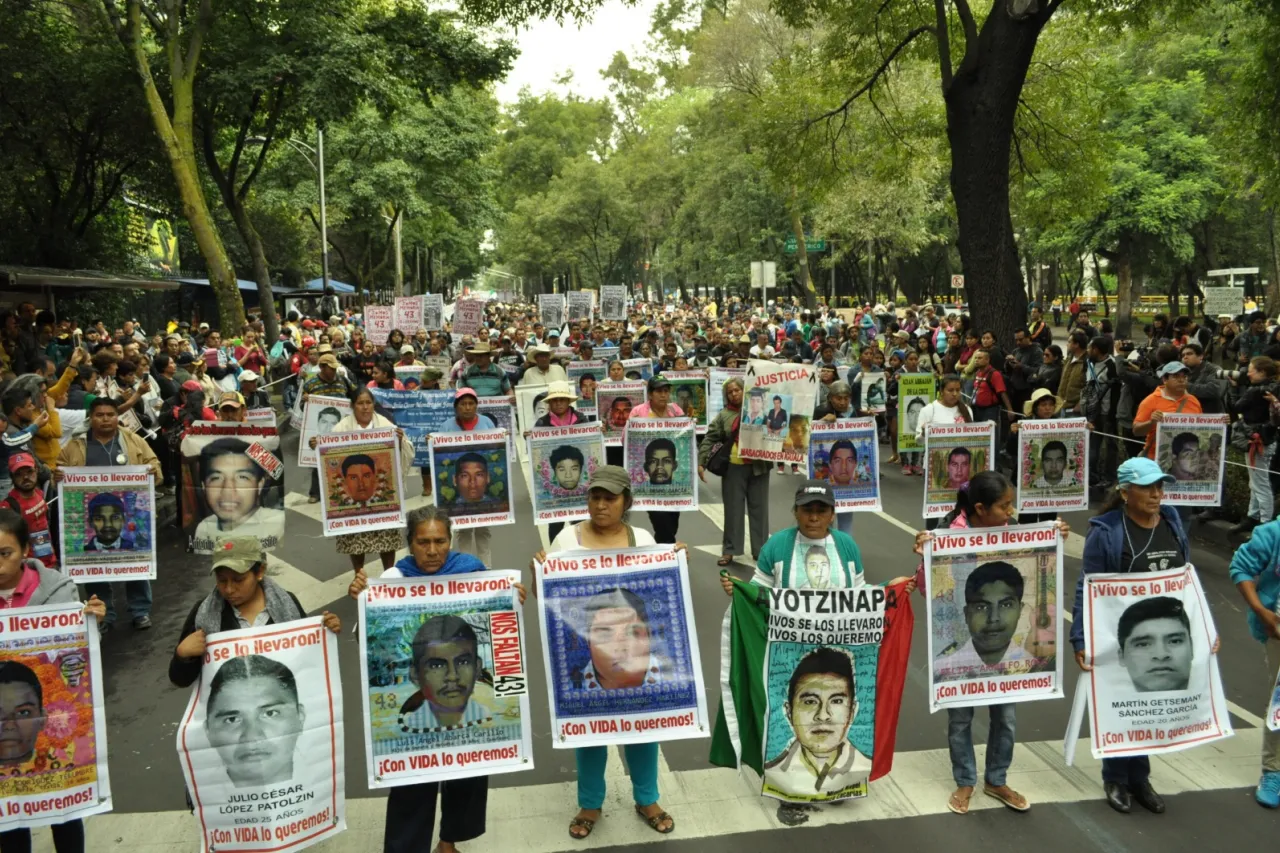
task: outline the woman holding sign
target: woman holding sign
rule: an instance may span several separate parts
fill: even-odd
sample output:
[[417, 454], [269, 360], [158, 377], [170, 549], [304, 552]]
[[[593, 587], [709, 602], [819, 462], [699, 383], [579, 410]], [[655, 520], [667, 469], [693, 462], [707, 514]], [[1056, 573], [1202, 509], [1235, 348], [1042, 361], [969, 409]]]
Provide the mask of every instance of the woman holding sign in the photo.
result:
[[[412, 853], [432, 849], [437, 853], [457, 853], [457, 843], [473, 840], [484, 834], [487, 803], [488, 775], [392, 787], [388, 796], [384, 835], [384, 853]], [[451, 522], [444, 510], [429, 505], [415, 510], [408, 515], [406, 532], [410, 554], [382, 573], [381, 578], [400, 578], [463, 574], [486, 571], [485, 565], [473, 555], [451, 550], [452, 540]], [[455, 651], [460, 641], [468, 641], [465, 631], [428, 642], [422, 656], [426, 659], [443, 657]], [[361, 568], [348, 589], [353, 600], [368, 587], [367, 577]], [[430, 847], [438, 798], [441, 811], [440, 842], [435, 848]], [[432, 679], [423, 666], [416, 673], [417, 683], [425, 690]], [[521, 583], [516, 583], [520, 604], [525, 602], [526, 590]], [[424, 699], [420, 693], [416, 698], [421, 705]], [[474, 634], [468, 640], [474, 646]]]

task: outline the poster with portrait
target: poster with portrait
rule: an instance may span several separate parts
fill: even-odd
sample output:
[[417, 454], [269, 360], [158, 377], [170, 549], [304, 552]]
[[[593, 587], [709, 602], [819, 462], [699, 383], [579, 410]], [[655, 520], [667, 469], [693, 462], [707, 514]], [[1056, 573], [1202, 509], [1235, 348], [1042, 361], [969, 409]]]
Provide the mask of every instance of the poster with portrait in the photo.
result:
[[585, 290], [567, 292], [567, 317], [569, 322], [590, 322], [594, 306], [594, 291]]
[[916, 439], [919, 412], [935, 398], [936, 380], [932, 373], [903, 373], [898, 376], [898, 452], [910, 452], [922, 450], [924, 445]]
[[967, 485], [972, 475], [993, 469], [995, 453], [994, 423], [989, 422], [976, 423], [930, 424], [925, 429], [924, 472], [925, 484], [923, 518], [941, 518], [955, 508], [956, 496], [960, 488]]
[[601, 319], [608, 321], [626, 321], [627, 294], [625, 285], [602, 285], [601, 289]]
[[400, 454], [400, 441], [395, 428], [388, 427], [352, 432], [332, 433], [318, 437], [319, 472], [323, 526], [326, 537], [364, 531], [403, 528], [405, 521], [404, 503], [405, 499]]
[[436, 390], [401, 391], [375, 388], [371, 389], [378, 408], [404, 432], [414, 449], [414, 458], [411, 464], [418, 467], [425, 467], [430, 464], [426, 437], [431, 433], [439, 430], [455, 417], [453, 392]]
[[1156, 460], [1162, 469], [1174, 477], [1175, 482], [1165, 484], [1163, 503], [1174, 505], [1192, 505], [1202, 507], [1220, 506], [1226, 457], [1228, 417], [1220, 414], [1181, 414], [1165, 413], [1156, 425]]
[[776, 364], [762, 359], [753, 359], [748, 363], [743, 413], [739, 436], [739, 454], [743, 460], [762, 460], [799, 466], [808, 465], [809, 428], [817, 391], [818, 373], [812, 365], [796, 364]]
[[399, 329], [408, 337], [413, 336], [419, 328], [423, 328], [424, 310], [422, 296], [397, 296], [394, 301], [394, 328]]
[[633, 508], [640, 510], [689, 511], [698, 509], [696, 426], [691, 418], [637, 418], [629, 421], [624, 432], [624, 464], [630, 476], [632, 486]]
[[522, 615], [514, 584], [520, 580], [517, 572], [491, 571], [433, 577], [372, 579], [358, 600], [365, 751], [369, 787], [380, 788], [534, 769]]
[[455, 530], [515, 523], [510, 470], [509, 440], [507, 431], [494, 429], [465, 432], [442, 432], [430, 436], [431, 471], [434, 505], [446, 511]]
[[965, 707], [1063, 697], [1062, 612], [1062, 534], [1055, 524], [996, 527], [938, 531], [925, 547], [925, 590], [928, 601], [929, 694], [931, 711], [949, 707]]
[[649, 358], [638, 357], [640, 358], [621, 359], [624, 371], [624, 380], [629, 381], [646, 381], [653, 377], [653, 363]]
[[421, 326], [430, 332], [443, 330], [444, 307], [443, 295], [439, 293], [430, 293], [423, 296], [423, 314]]
[[1015, 504], [1020, 512], [1064, 512], [1088, 509], [1088, 421], [1084, 418], [1056, 418], [1052, 419], [1023, 419], [1018, 424], [1018, 463]]
[[708, 403], [708, 374], [706, 370], [693, 369], [684, 371], [664, 371], [662, 375], [671, 382], [670, 401], [680, 407], [686, 416], [692, 418], [697, 426], [697, 435], [704, 435], [707, 429], [709, 408]]
[[888, 395], [887, 390], [887, 373], [880, 371], [869, 372], [863, 371], [858, 378], [861, 388], [861, 409], [874, 414], [881, 414], [886, 411]]
[[108, 769], [107, 729], [97, 621], [85, 618], [79, 601], [65, 604], [41, 605], [6, 611], [4, 632], [0, 632], [0, 709], [4, 733], [0, 741], [0, 832], [64, 822], [113, 810]]
[[568, 381], [572, 384], [579, 399], [574, 405], [579, 412], [585, 415], [596, 416], [596, 391], [600, 383], [607, 379], [607, 363], [599, 358], [582, 361], [572, 361], [565, 366]]
[[176, 736], [178, 755], [205, 849], [221, 853], [302, 850], [339, 834], [346, 829], [343, 707], [336, 635], [323, 626], [320, 616], [285, 623], [209, 635], [199, 683], [194, 686]]
[[455, 303], [454, 312], [450, 331], [456, 340], [466, 335], [476, 335], [485, 325], [485, 311], [488, 299], [481, 297], [467, 297], [458, 299]]
[[722, 410], [724, 406], [724, 384], [733, 377], [745, 383], [746, 377], [746, 368], [733, 368], [711, 367], [709, 371], [707, 406], [707, 424], [713, 422]]
[[284, 507], [285, 484], [283, 459], [278, 430], [274, 424], [215, 422], [197, 422], [185, 431], [181, 445], [182, 462], [180, 520], [194, 554], [211, 554], [218, 539], [230, 536], [256, 536], [266, 551], [274, 550], [284, 541], [286, 513]]
[[1230, 737], [1233, 731], [1216, 655], [1211, 652], [1219, 636], [1194, 566], [1188, 565], [1162, 571], [1084, 576], [1083, 627], [1086, 659], [1094, 666], [1088, 675], [1091, 745], [1094, 758], [1134, 756], [1176, 751]]
[[517, 427], [516, 398], [513, 394], [509, 396], [477, 397], [477, 413], [488, 417], [495, 424], [495, 428], [508, 431], [508, 453], [510, 459], [517, 459], [516, 440], [520, 433]]
[[148, 466], [120, 466], [108, 468], [84, 467], [63, 467], [63, 480], [58, 485], [57, 505], [61, 570], [76, 583], [152, 579], [156, 578], [154, 483]]
[[304, 467], [315, 467], [318, 463], [317, 451], [309, 445], [311, 438], [329, 434], [343, 418], [350, 414], [351, 408], [350, 402], [347, 398], [316, 395], [310, 395], [304, 405], [304, 412], [298, 447], [298, 465]]
[[377, 346], [381, 347], [386, 345], [391, 331], [396, 328], [395, 323], [395, 310], [393, 306], [384, 306], [366, 305], [363, 310], [363, 316], [366, 338]]
[[533, 428], [527, 435], [532, 509], [535, 523], [573, 522], [587, 519], [587, 483], [596, 469], [606, 464], [600, 423], [596, 421], [564, 427]]
[[597, 416], [602, 425], [605, 446], [621, 447], [623, 443], [623, 436], [633, 408], [647, 401], [647, 384], [641, 381], [602, 382], [597, 389]]
[[811, 424], [808, 468], [810, 478], [825, 480], [831, 485], [836, 502], [836, 512], [881, 511], [879, 443], [875, 417], [861, 417], [830, 422], [818, 421]]
[[546, 329], [560, 331], [565, 324], [565, 295], [557, 293], [547, 294], [538, 294], [539, 321]]
[[423, 370], [423, 366], [414, 364], [415, 365], [394, 365], [394, 378], [401, 383], [403, 390], [408, 391], [415, 392], [420, 389], [421, 379], [421, 374]]
[[551, 710], [551, 734], [553, 748], [667, 741], [708, 736], [706, 705], [685, 553], [657, 547], [604, 552], [577, 551], [552, 553], [535, 568], [541, 617], [540, 627]]

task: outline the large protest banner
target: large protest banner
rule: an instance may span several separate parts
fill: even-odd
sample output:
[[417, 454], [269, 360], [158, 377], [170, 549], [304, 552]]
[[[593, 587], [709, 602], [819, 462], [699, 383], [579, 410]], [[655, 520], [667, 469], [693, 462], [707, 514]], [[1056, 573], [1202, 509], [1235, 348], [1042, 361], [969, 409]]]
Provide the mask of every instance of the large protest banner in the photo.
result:
[[454, 530], [515, 523], [510, 470], [509, 440], [507, 431], [494, 429], [465, 432], [442, 432], [433, 434], [429, 439], [434, 504], [448, 513]]
[[363, 310], [364, 325], [367, 338], [377, 346], [386, 346], [390, 333], [395, 327], [395, 310], [393, 306], [379, 306], [367, 305]]
[[453, 336], [475, 335], [485, 324], [485, 309], [488, 299], [480, 297], [469, 297], [456, 300], [451, 329]]
[[746, 377], [746, 368], [731, 368], [711, 367], [709, 371], [709, 379], [707, 401], [707, 424], [712, 423], [722, 410], [724, 406], [724, 384], [731, 378], [736, 378], [745, 383]]
[[566, 294], [567, 300], [567, 318], [569, 322], [591, 321], [594, 304], [594, 291], [571, 291]]
[[923, 518], [941, 518], [954, 508], [959, 488], [967, 485], [972, 475], [993, 468], [995, 453], [994, 423], [929, 424], [925, 429], [924, 474], [925, 484]]
[[423, 296], [399, 296], [394, 299], [394, 328], [401, 330], [407, 338], [415, 334], [419, 327], [423, 328], [424, 311]]
[[1194, 505], [1204, 507], [1220, 506], [1226, 456], [1228, 416], [1220, 414], [1201, 414], [1193, 415], [1165, 413], [1156, 425], [1156, 460], [1162, 469], [1174, 477], [1175, 482], [1165, 485], [1163, 503], [1174, 505]]
[[903, 373], [898, 376], [898, 452], [912, 452], [920, 450], [924, 447], [916, 438], [919, 414], [922, 409], [934, 400], [937, 381], [932, 373]]
[[177, 750], [206, 851], [279, 852], [305, 849], [345, 830], [345, 783], [342, 691], [336, 635], [323, 626], [321, 617], [209, 635], [200, 680], [194, 687], [177, 733]]
[[811, 478], [825, 480], [830, 483], [835, 497], [837, 512], [864, 511], [877, 511], [881, 510], [879, 441], [874, 416], [825, 422], [818, 421], [811, 424], [808, 466]]
[[1061, 532], [1054, 524], [937, 531], [925, 548], [925, 579], [928, 602], [929, 695], [931, 712], [946, 707], [964, 707], [1063, 697], [1061, 595], [1063, 573]]
[[886, 412], [888, 399], [887, 384], [887, 374], [882, 371], [864, 371], [859, 374], [859, 380], [861, 392], [861, 410], [874, 414], [880, 414]]
[[458, 575], [372, 580], [359, 598], [360, 652], [368, 785], [377, 788], [533, 769], [522, 614], [514, 585], [520, 574], [495, 571]]
[[298, 465], [305, 467], [315, 467], [318, 463], [317, 451], [309, 445], [311, 438], [329, 434], [344, 417], [350, 414], [351, 404], [346, 398], [317, 395], [310, 395], [304, 405], [304, 413], [300, 431], [298, 451]]
[[449, 421], [454, 418], [453, 400], [454, 394], [448, 391], [400, 391], [380, 389], [372, 389], [376, 403], [390, 412], [396, 425], [403, 430], [413, 446], [415, 453], [412, 465], [424, 467], [430, 464], [427, 437], [430, 433], [438, 431]]
[[64, 467], [57, 498], [62, 572], [78, 583], [148, 579], [156, 579], [154, 482], [148, 466], [120, 466], [110, 468]]
[[706, 705], [685, 554], [659, 547], [602, 552], [576, 551], [551, 553], [535, 570], [541, 614], [541, 632], [551, 709], [552, 746], [558, 748], [699, 738], [708, 734]]
[[[218, 539], [233, 536], [256, 536], [265, 550], [274, 550], [283, 542], [285, 533], [285, 496], [284, 465], [277, 426], [273, 424], [217, 422], [197, 422], [186, 430], [181, 443], [182, 463], [181, 522], [195, 554], [211, 554]], [[338, 419], [326, 417], [325, 422], [330, 430]]]
[[596, 392], [598, 420], [601, 422], [605, 445], [619, 447], [623, 446], [623, 437], [632, 409], [647, 400], [647, 384], [642, 381], [612, 381], [599, 384]]
[[600, 287], [601, 295], [601, 319], [609, 321], [626, 321], [627, 290], [625, 285], [604, 285]]
[[438, 331], [443, 329], [444, 306], [442, 293], [431, 293], [423, 296], [423, 313], [421, 327], [429, 331]]
[[543, 293], [538, 295], [539, 315], [539, 320], [546, 329], [559, 332], [565, 324], [565, 294], [554, 293], [550, 294]]
[[7, 610], [0, 638], [0, 692], [4, 734], [0, 755], [0, 832], [52, 824], [112, 811], [111, 788], [108, 773], [107, 732], [97, 620], [86, 620], [80, 602]]
[[812, 365], [780, 364], [753, 358], [747, 368], [744, 408], [739, 436], [739, 454], [744, 461], [757, 459], [800, 466], [807, 466], [811, 415], [814, 408], [818, 374]]
[[640, 418], [629, 420], [624, 432], [624, 459], [632, 484], [633, 508], [639, 510], [690, 511], [698, 508], [698, 492], [696, 436], [696, 425], [691, 418]]
[[535, 523], [580, 521], [589, 517], [587, 509], [587, 483], [596, 469], [606, 464], [600, 422], [591, 422], [564, 427], [534, 428], [527, 436], [531, 481], [531, 499]]
[[1094, 667], [1088, 675], [1092, 753], [1095, 758], [1143, 755], [1180, 750], [1229, 737], [1233, 732], [1216, 656], [1211, 650], [1219, 637], [1194, 567], [1189, 565], [1165, 571], [1084, 576], [1083, 614], [1086, 658]]
[[1020, 512], [1062, 512], [1088, 509], [1088, 421], [1084, 418], [1055, 419], [1025, 419], [1018, 423], [1018, 464], [1015, 505]]
[[713, 764], [729, 767], [749, 766], [761, 776], [764, 795], [794, 803], [814, 803], [866, 796], [867, 783], [883, 776], [892, 770], [895, 739], [910, 649], [913, 620], [909, 595], [901, 594], [901, 588], [867, 585], [837, 590], [771, 589], [765, 597], [756, 596], [756, 587], [735, 580], [731, 608], [722, 624], [721, 711], [716, 721], [710, 756]]
[[679, 406], [686, 416], [692, 418], [697, 426], [697, 435], [705, 435], [708, 424], [708, 398], [709, 392], [708, 385], [709, 379], [707, 370], [692, 369], [683, 371], [667, 370], [661, 375], [671, 383], [670, 401]]
[[324, 535], [331, 536], [356, 532], [403, 527], [405, 520], [400, 441], [395, 429], [390, 427], [351, 432], [332, 433], [318, 437], [319, 472]]

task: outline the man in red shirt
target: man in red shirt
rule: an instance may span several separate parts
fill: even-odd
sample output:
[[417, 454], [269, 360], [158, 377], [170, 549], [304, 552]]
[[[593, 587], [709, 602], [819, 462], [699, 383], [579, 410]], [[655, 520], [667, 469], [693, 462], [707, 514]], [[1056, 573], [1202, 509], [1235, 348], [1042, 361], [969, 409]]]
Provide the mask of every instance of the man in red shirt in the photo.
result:
[[37, 468], [34, 458], [30, 453], [20, 452], [11, 455], [8, 460], [9, 471], [14, 487], [4, 499], [4, 504], [10, 509], [23, 516], [27, 523], [29, 532], [28, 556], [38, 559], [46, 568], [57, 568], [58, 562], [48, 518], [48, 506], [42, 490], [38, 486]]
[[1000, 409], [1002, 402], [1005, 411], [1012, 411], [1012, 406], [1002, 374], [990, 365], [990, 352], [985, 349], [979, 349], [973, 356], [975, 366], [974, 383], [974, 421], [995, 421], [998, 430], [1002, 419]]

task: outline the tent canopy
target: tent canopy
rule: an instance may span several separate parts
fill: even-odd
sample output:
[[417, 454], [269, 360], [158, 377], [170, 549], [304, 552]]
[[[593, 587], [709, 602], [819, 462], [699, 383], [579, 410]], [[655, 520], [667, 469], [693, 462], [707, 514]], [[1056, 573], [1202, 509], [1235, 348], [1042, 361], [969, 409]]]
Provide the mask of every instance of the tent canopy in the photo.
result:
[[[352, 285], [330, 278], [329, 283], [334, 289], [335, 293], [345, 293], [350, 294], [356, 292], [356, 288]], [[306, 290], [321, 292], [323, 291], [323, 278], [317, 278], [309, 281], [304, 285]]]
[[[237, 279], [237, 282], [239, 290], [256, 292], [258, 289], [257, 282], [250, 280]], [[201, 286], [209, 286], [209, 279], [191, 279], [185, 278], [176, 280], [181, 284], [185, 284]]]

